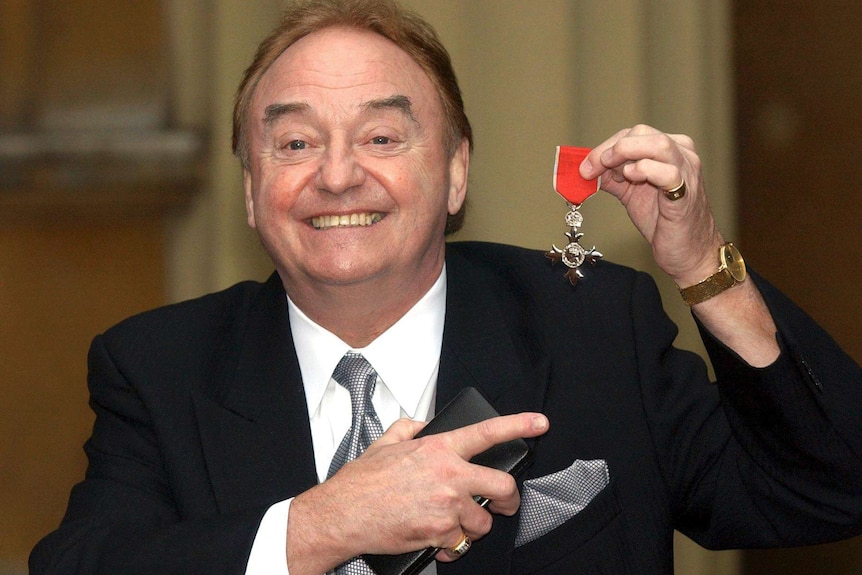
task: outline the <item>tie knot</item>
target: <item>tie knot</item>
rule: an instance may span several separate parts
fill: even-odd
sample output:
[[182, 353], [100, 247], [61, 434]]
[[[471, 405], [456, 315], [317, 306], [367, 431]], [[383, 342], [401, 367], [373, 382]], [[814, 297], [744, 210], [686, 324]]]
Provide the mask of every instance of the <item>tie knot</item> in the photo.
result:
[[361, 354], [354, 352], [347, 352], [339, 362], [333, 373], [333, 379], [349, 391], [352, 402], [362, 401], [366, 397], [370, 399], [375, 387], [377, 374], [371, 365]]

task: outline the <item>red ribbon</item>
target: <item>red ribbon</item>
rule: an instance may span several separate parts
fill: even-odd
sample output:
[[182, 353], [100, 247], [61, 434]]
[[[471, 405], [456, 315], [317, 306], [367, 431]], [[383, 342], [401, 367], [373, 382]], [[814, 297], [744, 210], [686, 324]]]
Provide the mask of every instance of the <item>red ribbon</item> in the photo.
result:
[[598, 190], [597, 180], [587, 180], [581, 177], [579, 171], [579, 166], [591, 150], [587, 148], [567, 146], [557, 146], [556, 153], [554, 175], [554, 190], [569, 202], [577, 205], [581, 204], [590, 196]]

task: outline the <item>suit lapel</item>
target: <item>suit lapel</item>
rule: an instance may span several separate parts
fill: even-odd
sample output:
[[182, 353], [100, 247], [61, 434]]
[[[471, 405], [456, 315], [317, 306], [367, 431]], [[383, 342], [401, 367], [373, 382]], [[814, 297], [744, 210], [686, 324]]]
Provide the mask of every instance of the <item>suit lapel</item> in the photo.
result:
[[447, 257], [447, 306], [436, 404], [438, 409], [447, 403], [464, 387], [475, 385], [502, 414], [541, 409], [548, 375], [547, 355], [538, 343], [538, 338], [532, 337], [530, 319], [516, 293], [509, 290], [501, 277], [477, 267], [457, 253]]
[[212, 358], [216, 365], [212, 382], [207, 382], [193, 398], [202, 443], [219, 510], [224, 513], [259, 505], [264, 506], [304, 491], [317, 483], [305, 396], [288, 320], [286, 298], [278, 276], [274, 274], [249, 301], [223, 339], [219, 352]]
[[[469, 386], [475, 386], [501, 414], [541, 410], [549, 373], [547, 357], [531, 334], [528, 314], [524, 315], [524, 305], [500, 276], [476, 265], [457, 253], [450, 251], [447, 257], [447, 305], [436, 406], [438, 411], [463, 388]], [[440, 575], [476, 573], [509, 573], [518, 515], [511, 517], [495, 516], [492, 531], [475, 544], [469, 553], [456, 562], [437, 565]]]

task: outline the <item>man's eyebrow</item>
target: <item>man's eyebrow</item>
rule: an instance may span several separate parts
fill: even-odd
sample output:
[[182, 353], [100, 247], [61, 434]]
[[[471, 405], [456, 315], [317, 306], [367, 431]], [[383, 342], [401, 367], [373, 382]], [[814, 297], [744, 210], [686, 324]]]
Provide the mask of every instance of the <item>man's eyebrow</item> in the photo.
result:
[[418, 122], [412, 110], [412, 102], [408, 96], [402, 95], [395, 95], [390, 97], [371, 100], [364, 103], [362, 107], [367, 110], [377, 110], [392, 109], [400, 111], [408, 118], [417, 124]]
[[[402, 95], [395, 95], [390, 97], [375, 99], [363, 103], [361, 107], [365, 110], [380, 110], [391, 109], [399, 111], [412, 121], [418, 123], [412, 109], [412, 101], [408, 96]], [[311, 109], [309, 104], [302, 102], [288, 102], [271, 104], [265, 108], [263, 121], [265, 126], [270, 126], [281, 118], [288, 115], [306, 112]]]
[[267, 127], [272, 124], [282, 117], [288, 115], [307, 111], [311, 108], [308, 104], [299, 102], [293, 102], [289, 103], [280, 103], [272, 104], [266, 107], [264, 113], [264, 123]]

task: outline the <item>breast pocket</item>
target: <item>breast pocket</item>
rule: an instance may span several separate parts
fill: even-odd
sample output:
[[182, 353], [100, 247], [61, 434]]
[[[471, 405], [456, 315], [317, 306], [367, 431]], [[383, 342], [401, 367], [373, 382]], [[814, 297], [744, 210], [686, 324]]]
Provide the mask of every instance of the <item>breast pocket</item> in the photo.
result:
[[515, 549], [512, 560], [512, 574], [560, 575], [611, 573], [620, 575], [631, 571], [631, 555], [621, 515], [621, 509], [616, 492], [615, 482], [611, 480], [609, 485], [604, 489], [579, 513], [552, 531]]

